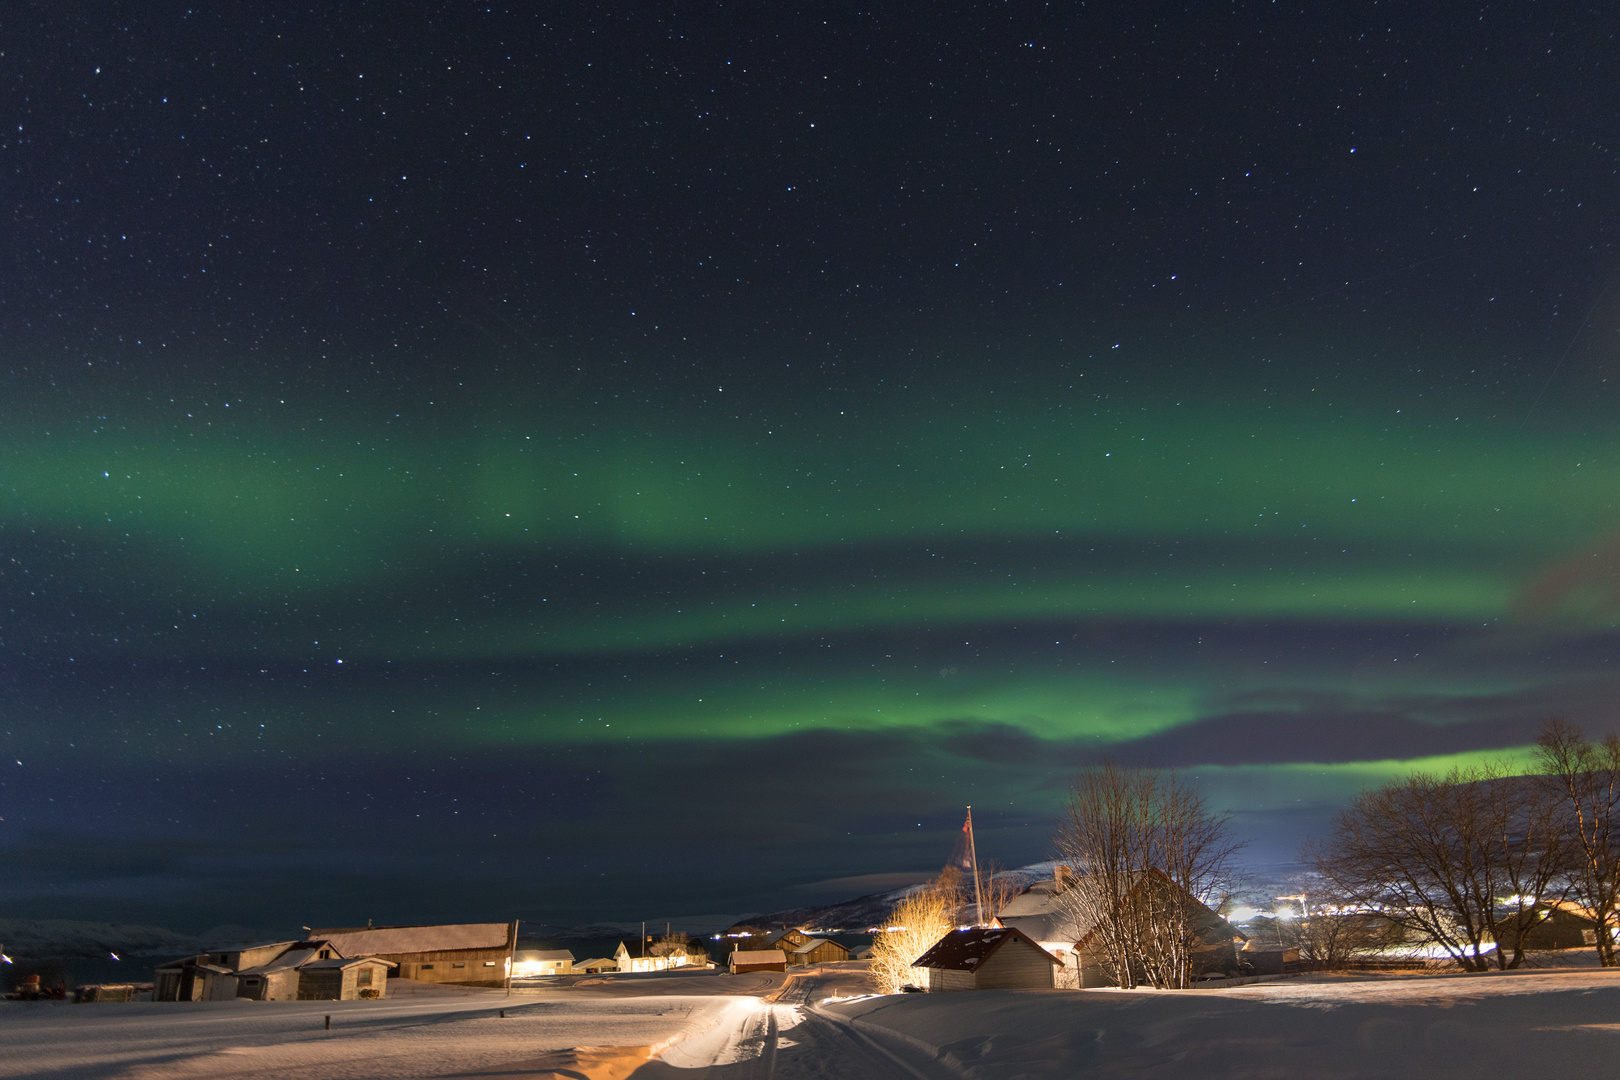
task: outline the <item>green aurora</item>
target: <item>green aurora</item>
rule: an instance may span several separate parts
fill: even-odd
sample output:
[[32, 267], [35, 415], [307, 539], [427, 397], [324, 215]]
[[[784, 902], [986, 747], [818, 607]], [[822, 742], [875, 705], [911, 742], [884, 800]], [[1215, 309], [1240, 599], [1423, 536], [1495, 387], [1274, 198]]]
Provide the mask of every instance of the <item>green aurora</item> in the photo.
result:
[[[869, 731], [960, 723], [1007, 725], [1042, 739], [1127, 743], [1217, 714], [1246, 693], [1314, 688], [1376, 710], [1393, 695], [1407, 713], [1445, 724], [1439, 703], [1535, 694], [1549, 676], [1499, 659], [1503, 641], [1532, 631], [1515, 600], [1545, 566], [1613, 528], [1620, 464], [1610, 426], [1503, 425], [1483, 399], [1473, 415], [1330, 401], [1305, 387], [1258, 425], [1207, 394], [1144, 395], [1049, 372], [1046, 386], [926, 399], [896, 389], [856, 410], [737, 389], [721, 414], [693, 424], [678, 407], [605, 391], [588, 410], [547, 401], [494, 405], [495, 393], [472, 394], [454, 406], [433, 402], [331, 418], [257, 387], [215, 400], [181, 397], [92, 421], [36, 420], [6, 430], [4, 528], [12, 538], [72, 537], [80, 551], [59, 577], [86, 610], [118, 611], [121, 635], [93, 619], [62, 623], [47, 592], [21, 622], [75, 650], [158, 660], [181, 649], [240, 667], [346, 663], [345, 674], [432, 665], [517, 669], [490, 691], [456, 677], [404, 702], [330, 686], [330, 703], [294, 711], [382, 730], [431, 713], [414, 739], [496, 745], [656, 738], [751, 739], [814, 729]], [[1115, 622], [1186, 634], [1284, 626], [1468, 631], [1395, 673], [1340, 659], [1267, 666], [1224, 655], [1115, 655], [1094, 629]], [[1050, 651], [985, 661], [951, 652], [1020, 626], [1053, 639]], [[601, 679], [568, 673], [593, 656], [624, 669]]]

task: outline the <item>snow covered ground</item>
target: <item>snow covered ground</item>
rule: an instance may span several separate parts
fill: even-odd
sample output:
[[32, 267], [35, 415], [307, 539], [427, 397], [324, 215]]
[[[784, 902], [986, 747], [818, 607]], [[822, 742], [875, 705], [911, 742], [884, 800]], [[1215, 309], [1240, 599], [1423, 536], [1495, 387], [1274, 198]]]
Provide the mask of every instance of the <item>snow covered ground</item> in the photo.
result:
[[[336, 1002], [260, 1002], [95, 1004], [11, 1003], [0, 1006], [0, 1077], [144, 1080], [295, 1077], [301, 1080], [390, 1080], [406, 1078], [560, 1074], [557, 1070], [585, 1065], [593, 1076], [625, 1076], [684, 1030], [711, 1027], [738, 999], [726, 996], [572, 997], [562, 993], [506, 998], [497, 992], [467, 994], [415, 995], [397, 1000]], [[600, 1048], [587, 1053], [557, 1053], [582, 1047]], [[332, 1015], [332, 1029], [324, 1029], [324, 1016]]]
[[1620, 1075], [1620, 970], [1577, 969], [1466, 976], [1310, 977], [1212, 991], [1004, 991], [877, 998], [832, 1005], [826, 1010], [850, 1019], [865, 1031], [900, 1039], [941, 1054], [942, 1064], [972, 1080], [1062, 1077], [1130, 1078], [1174, 1077], [1178, 1080], [1233, 1077], [1390, 1078], [1488, 1077], [1494, 1080], [1565, 1075]]
[[399, 1078], [583, 1078], [599, 1080], [1039, 1080], [1061, 1077], [1130, 1078], [1479, 1078], [1503, 1080], [1565, 1074], [1611, 1076], [1620, 1060], [1620, 972], [1582, 968], [1485, 975], [1318, 976], [1196, 992], [1005, 991], [832, 1000], [860, 991], [862, 973], [850, 966], [834, 965], [784, 981], [781, 976], [715, 976], [613, 981], [505, 998], [499, 991], [424, 991], [378, 1002], [83, 1005], [41, 1003], [0, 1005], [0, 1078], [40, 1077], [76, 1080], [299, 1077], [311, 1080], [395, 1080]]

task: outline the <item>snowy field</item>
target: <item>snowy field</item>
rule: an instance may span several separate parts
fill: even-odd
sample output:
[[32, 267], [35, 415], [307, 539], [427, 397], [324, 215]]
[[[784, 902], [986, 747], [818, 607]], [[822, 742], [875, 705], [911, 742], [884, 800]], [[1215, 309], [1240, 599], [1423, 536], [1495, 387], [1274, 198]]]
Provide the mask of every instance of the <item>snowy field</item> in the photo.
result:
[[1219, 990], [1157, 991], [1008, 991], [868, 999], [828, 1007], [867, 1031], [887, 1033], [939, 1052], [954, 1075], [986, 1080], [1074, 1077], [1203, 1079], [1208, 1078], [1531, 1078], [1620, 1075], [1620, 971], [1589, 969], [1476, 975], [1358, 977], [1314, 976]]
[[[727, 996], [577, 997], [555, 994], [508, 999], [493, 991], [478, 995], [426, 996], [396, 1001], [159, 1003], [110, 1004], [10, 1003], [0, 1006], [0, 1077], [154, 1080], [293, 1077], [302, 1080], [389, 1080], [400, 1078], [564, 1075], [584, 1064], [592, 1076], [625, 1076], [684, 1030], [709, 1027], [737, 1004]], [[558, 1053], [582, 1047], [602, 1048], [584, 1053]], [[327, 1014], [332, 1016], [332, 1030], [323, 1028]]]
[[597, 1080], [1032, 1080], [1063, 1077], [1136, 1078], [1519, 1078], [1620, 1073], [1620, 973], [1589, 968], [1471, 976], [1319, 976], [1197, 992], [1008, 991], [832, 1000], [860, 991], [860, 972], [833, 966], [782, 982], [782, 976], [613, 981], [506, 998], [497, 991], [421, 994], [377, 1002], [82, 1005], [41, 1003], [0, 1005], [0, 1078], [300, 1078], [342, 1080], [557, 1078]]

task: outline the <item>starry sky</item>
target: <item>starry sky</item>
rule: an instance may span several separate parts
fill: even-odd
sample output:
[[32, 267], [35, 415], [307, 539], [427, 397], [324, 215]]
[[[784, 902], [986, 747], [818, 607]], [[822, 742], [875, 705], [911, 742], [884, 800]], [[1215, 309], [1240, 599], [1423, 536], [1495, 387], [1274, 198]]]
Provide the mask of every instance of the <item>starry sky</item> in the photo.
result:
[[1614, 732], [1620, 579], [1620, 241], [1616, 14], [1595, 4], [988, 4], [737, 8], [716, 4], [196, 6], [157, 2], [8, 6], [0, 27], [0, 866], [6, 913], [197, 927], [513, 918], [552, 924], [736, 914], [835, 900], [938, 869], [971, 802], [982, 855], [1009, 866], [1046, 858], [1067, 783], [1103, 757], [1182, 770], [1225, 812], [1257, 865], [1284, 862], [1356, 790], [1407, 771], [1520, 753], [1548, 716]]

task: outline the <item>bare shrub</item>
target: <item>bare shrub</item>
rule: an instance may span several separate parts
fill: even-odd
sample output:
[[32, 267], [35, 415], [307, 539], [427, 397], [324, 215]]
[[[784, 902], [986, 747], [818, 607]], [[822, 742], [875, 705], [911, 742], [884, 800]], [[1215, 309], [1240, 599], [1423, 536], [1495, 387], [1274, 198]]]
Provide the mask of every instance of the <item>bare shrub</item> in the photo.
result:
[[894, 909], [883, 932], [874, 934], [870, 977], [878, 992], [887, 994], [899, 993], [907, 985], [917, 985], [917, 973], [911, 964], [954, 928], [960, 894], [959, 883], [941, 880], [923, 887], [910, 894]]

